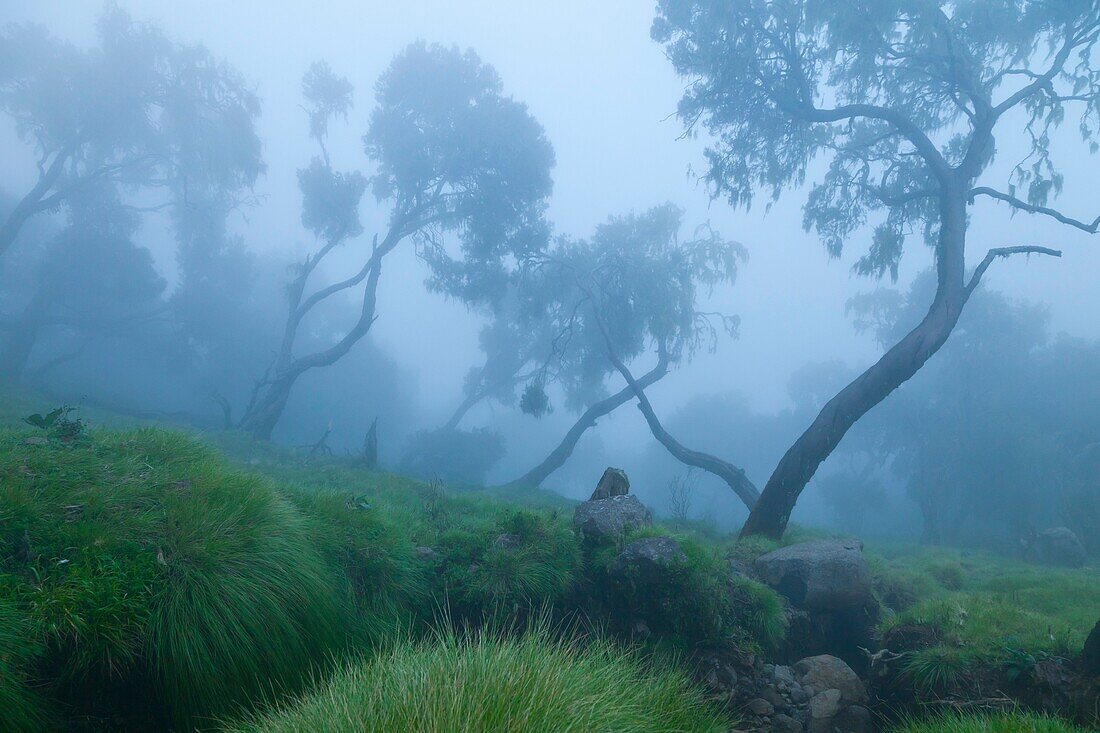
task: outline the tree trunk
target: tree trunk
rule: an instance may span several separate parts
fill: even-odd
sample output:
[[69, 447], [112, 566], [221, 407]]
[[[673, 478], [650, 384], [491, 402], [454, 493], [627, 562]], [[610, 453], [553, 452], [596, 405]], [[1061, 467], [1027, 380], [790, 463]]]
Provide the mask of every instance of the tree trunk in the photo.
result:
[[461, 404], [457, 408], [448, 421], [443, 425], [442, 429], [446, 431], [451, 431], [456, 430], [464, 417], [472, 407], [482, 400], [486, 393], [485, 391], [478, 391], [465, 397]]
[[[590, 406], [577, 420], [559, 444], [542, 462], [522, 476], [506, 484], [505, 487], [538, 487], [550, 475], [567, 461], [582, 436], [587, 430], [595, 425], [598, 419], [608, 414], [631, 399], [634, 394], [634, 389], [628, 385], [620, 391]], [[643, 388], [650, 386], [667, 374], [667, 360], [661, 359], [655, 367], [636, 381]]]
[[727, 485], [741, 500], [747, 508], [751, 511], [759, 499], [760, 492], [742, 469], [715, 456], [688, 448], [680, 443], [664, 429], [643, 391], [639, 391], [639, 407], [646, 419], [654, 438], [659, 441], [674, 458], [685, 465], [702, 469], [724, 481]]
[[18, 385], [23, 379], [29, 359], [31, 353], [37, 340], [38, 330], [37, 325], [25, 323], [12, 330], [4, 341], [3, 347], [0, 351], [0, 381], [13, 385]]
[[292, 372], [276, 377], [263, 388], [257, 399], [241, 420], [240, 429], [250, 434], [255, 440], [269, 441], [274, 429], [282, 415], [294, 383], [301, 372]]
[[849, 429], [865, 414], [916, 373], [945, 342], [956, 324], [969, 295], [964, 279], [964, 253], [966, 226], [966, 189], [961, 180], [943, 189], [940, 201], [940, 231], [937, 252], [938, 287], [934, 301], [923, 320], [875, 363], [827, 403], [812, 424], [794, 443], [779, 462], [741, 531], [741, 536], [761, 535], [776, 539], [782, 536], [799, 496], [820, 465], [832, 452]]

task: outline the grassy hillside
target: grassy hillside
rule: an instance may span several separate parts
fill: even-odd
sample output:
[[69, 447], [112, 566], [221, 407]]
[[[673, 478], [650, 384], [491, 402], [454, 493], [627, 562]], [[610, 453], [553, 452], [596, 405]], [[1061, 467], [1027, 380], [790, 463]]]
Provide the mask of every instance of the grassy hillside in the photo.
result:
[[[776, 546], [766, 541], [734, 542], [680, 524], [675, 531], [688, 560], [657, 589], [607, 591], [614, 546], [584, 553], [571, 527], [571, 503], [541, 491], [453, 490], [363, 468], [350, 459], [318, 459], [228, 433], [170, 432], [131, 418], [95, 414], [112, 429], [89, 429], [73, 414], [36, 429], [21, 421], [36, 406], [20, 400], [0, 404], [0, 730], [176, 730], [217, 727], [236, 717], [232, 730], [345, 730], [348, 718], [419, 730], [478, 730], [500, 721], [504, 729], [562, 729], [555, 721], [576, 720], [582, 729], [713, 730], [716, 715], [666, 659], [731, 642], [766, 654], [783, 640], [783, 603], [773, 591], [748, 579], [724, 580], [728, 558], [744, 563]], [[886, 610], [881, 632], [912, 626], [928, 629], [935, 643], [907, 658], [916, 686], [935, 694], [977, 671], [1076, 652], [1100, 608], [1100, 585], [1095, 568], [1055, 572], [974, 553], [927, 548], [870, 547], [876, 591]], [[630, 635], [638, 613], [650, 619], [647, 646], [624, 651], [600, 635]], [[992, 726], [957, 730], [1039, 730], [1026, 721]], [[670, 532], [657, 526], [635, 533], [637, 537]], [[810, 534], [796, 529], [784, 542], [801, 540]]]

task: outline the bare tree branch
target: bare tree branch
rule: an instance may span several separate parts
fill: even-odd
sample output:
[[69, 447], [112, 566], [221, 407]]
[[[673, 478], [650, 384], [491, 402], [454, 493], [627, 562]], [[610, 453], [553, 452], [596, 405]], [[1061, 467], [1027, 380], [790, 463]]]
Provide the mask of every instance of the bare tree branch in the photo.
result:
[[1039, 254], [1056, 257], [1062, 257], [1062, 251], [1039, 246], [1016, 246], [996, 248], [990, 250], [976, 268], [966, 288], [967, 297], [975, 290], [985, 272], [995, 259], [1004, 258], [1016, 254]]
[[985, 186], [971, 189], [970, 193], [971, 199], [981, 194], [1009, 204], [1014, 208], [1030, 213], [1041, 214], [1053, 218], [1062, 223], [1076, 228], [1091, 234], [1097, 233], [1100, 228], [1100, 215], [1090, 223], [1068, 217], [1056, 210], [1048, 207], [1032, 205], [1014, 196], [996, 190]]

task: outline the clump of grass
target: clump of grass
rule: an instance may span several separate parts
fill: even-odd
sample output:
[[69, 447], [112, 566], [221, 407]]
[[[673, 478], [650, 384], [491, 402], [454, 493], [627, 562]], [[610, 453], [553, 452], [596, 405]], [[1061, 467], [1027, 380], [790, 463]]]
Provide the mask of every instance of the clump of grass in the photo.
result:
[[575, 537], [564, 521], [544, 513], [525, 510], [490, 508], [478, 502], [482, 514], [480, 518], [468, 516], [440, 535], [437, 544], [443, 560], [440, 577], [443, 584], [440, 594], [455, 617], [478, 621], [502, 613], [527, 612], [560, 603], [570, 590], [581, 565], [579, 547]]
[[323, 489], [308, 491], [298, 489], [288, 492], [292, 502], [304, 514], [312, 543], [339, 575], [337, 581], [355, 612], [355, 620], [361, 641], [374, 645], [414, 620], [423, 621], [424, 617], [417, 618], [417, 611], [428, 611], [431, 591], [428, 568], [424, 560], [418, 557], [409, 532], [391, 519], [390, 514], [371, 497], [356, 493]]
[[928, 695], [933, 694], [941, 696], [953, 691], [961, 683], [971, 670], [974, 664], [974, 654], [965, 649], [946, 646], [936, 646], [914, 652], [906, 659], [903, 668], [903, 673], [921, 693]]
[[[636, 621], [644, 621], [649, 631], [665, 645], [689, 651], [702, 646], [720, 646], [730, 642], [766, 649], [778, 648], [786, 632], [781, 600], [773, 590], [747, 578], [731, 576], [727, 558], [721, 549], [691, 537], [677, 536], [676, 540], [687, 558], [654, 578], [636, 580], [612, 569], [621, 548], [603, 547], [589, 557], [590, 595], [588, 603], [610, 617], [612, 625], [630, 629]], [[624, 543], [643, 538], [665, 536], [661, 527], [645, 527], [629, 532]]]
[[357, 733], [364, 730], [418, 733], [554, 731], [716, 732], [728, 729], [728, 724], [678, 672], [648, 663], [638, 656], [601, 640], [567, 641], [555, 637], [543, 626], [521, 636], [502, 636], [484, 632], [462, 638], [449, 630], [419, 643], [404, 643], [362, 665], [349, 668], [298, 702], [226, 727], [230, 733], [316, 731]]
[[0, 730], [20, 733], [44, 730], [49, 727], [46, 710], [46, 702], [31, 689], [28, 666], [39, 651], [35, 642], [28, 620], [11, 600], [0, 597]]
[[26, 609], [32, 635], [43, 646], [37, 667], [53, 683], [48, 692], [80, 716], [115, 715], [122, 710], [133, 727], [193, 726], [277, 690], [293, 690], [345, 643], [348, 610], [336, 590], [333, 570], [314, 548], [304, 518], [266, 480], [231, 469], [214, 453], [186, 436], [151, 430], [93, 434], [73, 445], [27, 443], [24, 433], [0, 433], [0, 582], [7, 596]]
[[1085, 733], [1085, 730], [1059, 719], [1030, 713], [1018, 712], [1007, 712], [990, 716], [956, 713], [933, 717], [929, 719], [908, 721], [892, 729], [890, 733]]

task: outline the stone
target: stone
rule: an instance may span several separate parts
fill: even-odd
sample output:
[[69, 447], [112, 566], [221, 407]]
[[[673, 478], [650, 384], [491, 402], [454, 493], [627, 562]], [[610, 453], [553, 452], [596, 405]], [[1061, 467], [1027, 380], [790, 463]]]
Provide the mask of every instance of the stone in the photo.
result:
[[747, 711], [753, 715], [760, 716], [771, 716], [774, 712], [773, 704], [762, 698], [756, 698], [748, 702], [745, 707]]
[[855, 540], [818, 540], [784, 547], [761, 556], [754, 562], [754, 569], [758, 577], [796, 605], [812, 611], [845, 611], [859, 609], [871, 602], [871, 574], [862, 551], [862, 542]]
[[594, 500], [605, 499], [617, 496], [624, 496], [629, 493], [630, 483], [626, 473], [621, 469], [608, 467], [604, 472], [599, 481], [595, 490], [589, 500]]
[[839, 712], [833, 720], [833, 729], [847, 733], [870, 733], [873, 729], [873, 722], [871, 713], [867, 708], [859, 705], [850, 705]]
[[835, 717], [840, 710], [842, 695], [839, 689], [827, 689], [815, 695], [810, 701], [809, 705], [811, 718], [815, 720], [830, 720]]
[[574, 526], [580, 531], [585, 542], [590, 544], [615, 543], [622, 539], [626, 531], [652, 525], [652, 514], [634, 495], [624, 495], [587, 501], [577, 506], [574, 513]]
[[1082, 669], [1085, 674], [1091, 676], [1100, 677], [1100, 622], [1099, 620], [1085, 642], [1082, 654]]
[[812, 687], [820, 695], [822, 691], [836, 690], [840, 693], [845, 704], [862, 704], [868, 700], [866, 689], [857, 675], [842, 659], [828, 655], [819, 655], [801, 660], [792, 666], [798, 682], [804, 687]]
[[415, 548], [416, 555], [426, 561], [434, 561], [437, 555], [437, 554], [432, 548], [424, 546], [420, 546]]
[[1026, 555], [1030, 561], [1040, 564], [1061, 567], [1077, 568], [1086, 565], [1088, 561], [1088, 556], [1086, 550], [1075, 533], [1067, 527], [1062, 526], [1048, 529], [1037, 533], [1028, 548]]
[[33, 436], [25, 439], [24, 442], [25, 445], [48, 445], [49, 442], [47, 438], [40, 436]]
[[772, 733], [803, 733], [803, 727], [800, 721], [785, 714], [778, 714], [772, 718]]
[[675, 571], [687, 562], [687, 556], [675, 540], [667, 537], [647, 537], [630, 542], [614, 560], [609, 569], [610, 577], [619, 582], [629, 582], [635, 585], [661, 586], [667, 578], [670, 571]]
[[778, 682], [783, 682], [790, 686], [796, 685], [796, 681], [789, 666], [781, 665], [776, 665], [772, 671], [773, 678]]

